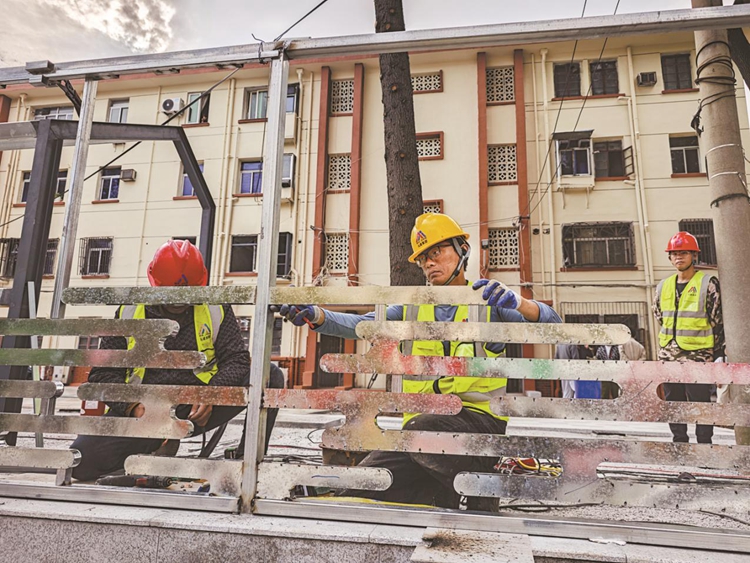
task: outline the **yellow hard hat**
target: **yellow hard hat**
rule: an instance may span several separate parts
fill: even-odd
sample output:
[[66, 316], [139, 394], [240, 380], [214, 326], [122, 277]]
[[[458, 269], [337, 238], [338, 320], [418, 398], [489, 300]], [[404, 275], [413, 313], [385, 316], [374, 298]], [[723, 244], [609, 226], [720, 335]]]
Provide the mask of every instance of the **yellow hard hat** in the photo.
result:
[[413, 263], [420, 254], [431, 247], [441, 242], [452, 239], [457, 237], [461, 237], [468, 240], [469, 236], [452, 218], [447, 215], [438, 213], [425, 213], [416, 218], [411, 234], [411, 243], [413, 254], [409, 257], [409, 261]]

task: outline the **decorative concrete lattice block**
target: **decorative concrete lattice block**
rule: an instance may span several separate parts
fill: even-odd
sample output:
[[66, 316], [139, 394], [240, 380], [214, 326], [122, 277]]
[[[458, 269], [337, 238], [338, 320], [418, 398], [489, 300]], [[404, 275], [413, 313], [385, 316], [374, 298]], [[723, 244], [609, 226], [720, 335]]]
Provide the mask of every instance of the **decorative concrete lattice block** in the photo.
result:
[[442, 91], [442, 73], [440, 72], [433, 73], [412, 75], [411, 78], [412, 87], [414, 92], [438, 92]]
[[347, 233], [326, 233], [326, 266], [329, 271], [334, 272], [345, 272], [348, 270], [349, 248], [349, 237]]
[[514, 83], [514, 71], [513, 67], [503, 67], [499, 68], [486, 68], [486, 86], [487, 102], [512, 102], [515, 100]]
[[328, 190], [348, 190], [351, 186], [351, 158], [350, 154], [342, 154], [338, 155], [330, 155], [328, 158]]
[[331, 82], [331, 113], [352, 113], [354, 101], [354, 79], [336, 80]]
[[504, 182], [513, 182], [517, 181], [517, 175], [516, 144], [508, 144], [506, 145], [492, 145], [488, 146], [488, 180], [491, 183]]
[[512, 227], [510, 228], [493, 228], [489, 229], [489, 265], [490, 269], [501, 268], [515, 267], [519, 265], [519, 244], [518, 233], [516, 229]]

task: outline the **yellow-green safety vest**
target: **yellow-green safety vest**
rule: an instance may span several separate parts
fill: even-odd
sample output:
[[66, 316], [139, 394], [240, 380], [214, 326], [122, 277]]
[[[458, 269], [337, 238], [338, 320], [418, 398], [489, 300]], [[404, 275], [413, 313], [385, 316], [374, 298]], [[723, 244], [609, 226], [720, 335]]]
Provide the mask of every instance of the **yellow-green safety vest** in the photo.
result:
[[[203, 384], [208, 384], [218, 370], [218, 364], [215, 358], [215, 343], [219, 330], [214, 330], [214, 326], [219, 328], [224, 318], [224, 311], [222, 305], [193, 305], [194, 326], [198, 351], [203, 353], [207, 359], [205, 365], [193, 371], [196, 376]], [[119, 319], [145, 319], [145, 304], [120, 306]], [[128, 368], [126, 376], [126, 383], [139, 384], [143, 382], [146, 368]], [[135, 345], [136, 341], [135, 337], [129, 337], [127, 343], [127, 349], [131, 350]]]
[[[459, 396], [465, 408], [486, 413], [498, 419], [507, 421], [508, 418], [495, 415], [490, 409], [490, 398], [506, 394], [507, 378], [455, 377], [442, 377], [436, 380], [423, 381], [403, 379], [402, 389], [404, 393], [424, 393], [455, 394]], [[484, 343], [451, 341], [448, 355], [442, 341], [404, 341], [402, 349], [403, 355], [430, 356], [478, 357], [497, 357], [505, 355], [505, 349], [499, 354], [487, 349]], [[403, 319], [408, 321], [435, 322], [435, 305], [403, 306]], [[458, 305], [453, 322], [467, 322], [469, 309], [467, 305]], [[486, 310], [485, 322], [490, 322], [491, 307], [481, 307]], [[404, 423], [419, 414], [407, 413], [404, 417]]]
[[710, 277], [706, 276], [703, 271], [697, 271], [687, 284], [680, 297], [679, 305], [676, 304], [676, 286], [677, 274], [661, 281], [657, 287], [657, 292], [660, 296], [660, 305], [662, 312], [662, 320], [659, 341], [660, 346], [664, 348], [674, 339], [680, 348], [688, 351], [706, 349], [712, 349], [714, 345], [714, 335], [706, 309], [707, 294]]

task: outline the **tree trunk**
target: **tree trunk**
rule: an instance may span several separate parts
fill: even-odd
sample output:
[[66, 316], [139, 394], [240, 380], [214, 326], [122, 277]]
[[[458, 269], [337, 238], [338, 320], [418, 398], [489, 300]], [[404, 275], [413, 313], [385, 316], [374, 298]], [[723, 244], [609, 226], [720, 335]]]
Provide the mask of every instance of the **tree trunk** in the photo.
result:
[[[415, 219], [424, 211], [417, 149], [412, 88], [408, 53], [380, 54], [380, 77], [384, 110], [384, 132], [389, 224], [390, 282], [392, 286], [424, 285], [424, 278], [420, 270], [407, 260], [411, 253], [410, 236]], [[374, 0], [376, 16], [376, 32], [405, 31], [402, 0]]]
[[[728, 36], [730, 47], [731, 56], [736, 66], [738, 67], [746, 85], [750, 88], [750, 45], [742, 29], [728, 29]], [[734, 4], [745, 4], [750, 3], [750, 0], [735, 0]]]

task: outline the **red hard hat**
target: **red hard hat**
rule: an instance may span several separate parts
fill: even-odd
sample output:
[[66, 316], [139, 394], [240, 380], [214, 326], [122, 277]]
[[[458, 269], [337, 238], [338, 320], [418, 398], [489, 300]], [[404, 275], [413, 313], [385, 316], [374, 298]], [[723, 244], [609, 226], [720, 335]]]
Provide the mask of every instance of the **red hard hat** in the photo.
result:
[[665, 251], [667, 252], [676, 251], [686, 251], [699, 252], [700, 250], [696, 237], [689, 233], [682, 231], [674, 235], [670, 240]]
[[148, 267], [148, 278], [152, 286], [206, 286], [208, 274], [201, 254], [197, 247], [187, 240], [170, 240], [158, 249]]

